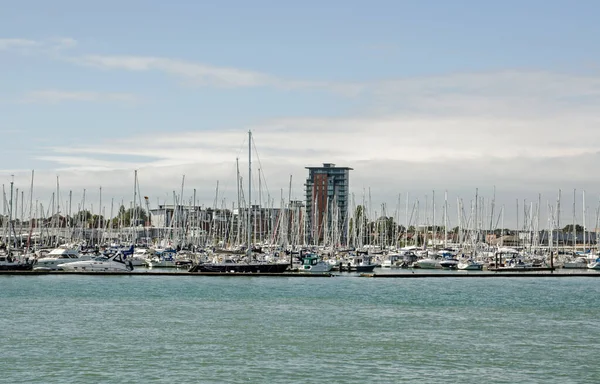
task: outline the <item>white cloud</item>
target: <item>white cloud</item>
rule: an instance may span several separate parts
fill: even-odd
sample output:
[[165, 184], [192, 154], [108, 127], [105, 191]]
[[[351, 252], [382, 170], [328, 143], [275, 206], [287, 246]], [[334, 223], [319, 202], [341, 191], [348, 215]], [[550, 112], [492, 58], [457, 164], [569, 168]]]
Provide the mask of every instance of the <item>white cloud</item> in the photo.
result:
[[0, 51], [17, 51], [23, 53], [43, 53], [51, 55], [57, 54], [63, 50], [75, 47], [77, 43], [76, 39], [65, 37], [59, 37], [55, 38], [39, 39], [39, 40], [20, 38], [0, 38]]
[[92, 92], [86, 91], [75, 91], [53, 90], [39, 90], [27, 92], [24, 96], [21, 101], [28, 103], [58, 103], [68, 101], [97, 102], [101, 102], [105, 101], [110, 102], [122, 102], [131, 103], [137, 101], [138, 99], [135, 95], [128, 93]]
[[[363, 190], [371, 187], [375, 206], [379, 200], [395, 206], [398, 192], [408, 192], [421, 196], [428, 191], [450, 189], [453, 194], [470, 199], [476, 187], [490, 192], [493, 185], [505, 193], [506, 203], [511, 205], [515, 193], [543, 193], [553, 200], [556, 189], [585, 188], [592, 193], [600, 192], [600, 183], [596, 179], [594, 168], [600, 158], [600, 112], [596, 109], [600, 98], [600, 77], [532, 71], [509, 71], [399, 79], [359, 84], [343, 84], [323, 82], [300, 82], [251, 71], [210, 66], [179, 60], [151, 57], [119, 56], [86, 56], [75, 61], [80, 64], [106, 69], [137, 71], [159, 71], [197, 84], [224, 87], [256, 87], [267, 86], [297, 89], [326, 89], [362, 97], [366, 110], [340, 118], [307, 117], [284, 118], [258, 122], [227, 131], [176, 132], [108, 141], [91, 145], [48, 148], [40, 159], [55, 166], [65, 188], [82, 189], [102, 184], [107, 192], [128, 197], [133, 169], [139, 169], [144, 195], [167, 196], [174, 190], [179, 190], [182, 174], [186, 174], [187, 197], [191, 188], [197, 188], [199, 197], [206, 204], [212, 204], [216, 179], [221, 181], [220, 190], [231, 198], [235, 195], [235, 158], [239, 157], [245, 170], [245, 132], [250, 128], [254, 132], [262, 169], [277, 201], [282, 188], [287, 191], [289, 176], [293, 175], [293, 198], [303, 198], [302, 184], [306, 175], [305, 167], [330, 162], [355, 168], [351, 177], [352, 189], [360, 203]], [[127, 94], [51, 91], [36, 91], [28, 95], [32, 101], [98, 100], [129, 101]], [[53, 178], [43, 175], [38, 182], [47, 190], [52, 190]]]
[[33, 40], [18, 38], [0, 38], [0, 50], [5, 50], [19, 48], [25, 48], [37, 46], [39, 43]]
[[81, 64], [103, 69], [119, 69], [133, 71], [160, 71], [172, 75], [184, 78], [193, 82], [197, 85], [207, 85], [227, 87], [252, 87], [277, 84], [280, 82], [277, 78], [257, 72], [233, 68], [219, 67], [190, 62], [181, 60], [153, 57], [121, 56], [102, 56], [92, 55], [74, 59], [75, 62]]
[[186, 85], [223, 87], [228, 88], [257, 87], [272, 87], [280, 89], [306, 89], [325, 90], [348, 96], [355, 96], [363, 90], [364, 85], [357, 83], [344, 83], [313, 81], [303, 81], [283, 78], [255, 71], [229, 67], [222, 67], [176, 59], [156, 57], [132, 56], [111, 56], [90, 55], [72, 58], [69, 60], [77, 64], [106, 70], [151, 71], [161, 72], [184, 79]]

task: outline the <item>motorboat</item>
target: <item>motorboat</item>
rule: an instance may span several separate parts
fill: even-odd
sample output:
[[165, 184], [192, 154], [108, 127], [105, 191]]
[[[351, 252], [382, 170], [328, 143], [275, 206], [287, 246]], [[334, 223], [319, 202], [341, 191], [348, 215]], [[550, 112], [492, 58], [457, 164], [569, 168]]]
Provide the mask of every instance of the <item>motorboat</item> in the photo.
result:
[[155, 255], [150, 259], [145, 261], [146, 265], [150, 268], [173, 268], [177, 267], [176, 258], [176, 250], [170, 248], [168, 249], [155, 249]]
[[457, 269], [459, 262], [457, 259], [453, 258], [447, 258], [440, 261], [439, 262], [439, 266], [443, 269]]
[[66, 271], [77, 272], [128, 272], [133, 270], [132, 262], [127, 262], [121, 252], [118, 252], [110, 257], [98, 256], [90, 260], [70, 262], [58, 265], [59, 269]]
[[70, 262], [83, 261], [92, 259], [93, 255], [84, 255], [80, 254], [78, 250], [65, 246], [61, 246], [61, 247], [54, 249], [47, 254], [43, 257], [38, 259], [34, 264], [33, 270], [59, 270], [58, 265], [63, 264]]
[[126, 257], [126, 260], [131, 262], [134, 267], [147, 266], [149, 261], [153, 257], [154, 253], [147, 248], [136, 248], [132, 255]]
[[222, 262], [218, 263], [201, 263], [193, 265], [187, 272], [198, 273], [198, 272], [205, 273], [207, 272], [212, 273], [284, 273], [288, 268], [290, 263], [251, 262], [237, 261], [231, 259], [226, 259]]
[[425, 259], [420, 259], [413, 263], [413, 267], [425, 269], [435, 269], [439, 267], [439, 261], [433, 258], [423, 258]]
[[563, 267], [565, 269], [586, 269], [590, 263], [588, 263], [588, 260], [584, 257], [576, 257], [575, 259], [564, 262]]
[[326, 273], [331, 271], [334, 265], [321, 260], [317, 255], [309, 254], [304, 256], [303, 256], [301, 260], [301, 264], [298, 268], [298, 272], [313, 273]]
[[32, 264], [28, 262], [23, 262], [11, 255], [1, 254], [0, 257], [0, 271], [25, 271], [32, 270]]
[[587, 268], [589, 269], [596, 270], [600, 270], [600, 257], [598, 258], [597, 258], [593, 261], [589, 263]]
[[483, 268], [483, 264], [477, 261], [470, 259], [469, 259], [465, 261], [460, 261], [457, 265], [457, 269], [462, 270], [476, 270], [481, 271]]

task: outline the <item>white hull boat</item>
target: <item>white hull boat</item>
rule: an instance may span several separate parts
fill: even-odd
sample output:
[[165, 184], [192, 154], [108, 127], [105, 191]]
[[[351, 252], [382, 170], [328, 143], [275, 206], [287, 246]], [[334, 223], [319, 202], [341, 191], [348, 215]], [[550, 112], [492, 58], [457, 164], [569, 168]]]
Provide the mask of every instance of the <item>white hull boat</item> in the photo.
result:
[[415, 261], [415, 265], [417, 268], [428, 269], [434, 269], [439, 268], [439, 264], [438, 260], [427, 258], [428, 259], [423, 259]]
[[585, 258], [581, 257], [579, 257], [574, 260], [567, 261], [563, 263], [563, 268], [568, 269], [584, 269], [588, 268], [588, 262]]
[[58, 270], [60, 269], [59, 265], [71, 262], [84, 261], [92, 259], [92, 256], [88, 255], [81, 255], [76, 249], [60, 247], [53, 250], [44, 257], [37, 260], [34, 265], [33, 270], [45, 270], [49, 271], [54, 270]]
[[590, 263], [589, 263], [587, 268], [593, 270], [600, 270], [600, 258], [597, 258], [596, 260]]
[[59, 265], [59, 268], [65, 271], [78, 272], [128, 272], [133, 270], [131, 263], [125, 261], [124, 257], [119, 253], [108, 258], [102, 257], [97, 257], [90, 260], [71, 262]]
[[483, 264], [472, 260], [469, 260], [465, 262], [459, 262], [457, 266], [458, 270], [482, 270], [483, 268]]

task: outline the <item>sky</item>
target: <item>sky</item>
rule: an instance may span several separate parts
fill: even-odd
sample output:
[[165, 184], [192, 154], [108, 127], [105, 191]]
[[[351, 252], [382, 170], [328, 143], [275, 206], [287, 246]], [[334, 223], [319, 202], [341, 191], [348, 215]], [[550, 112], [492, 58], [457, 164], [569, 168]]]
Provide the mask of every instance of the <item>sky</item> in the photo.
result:
[[[477, 190], [487, 208], [495, 196], [495, 222], [503, 205], [505, 226], [515, 226], [524, 209], [540, 202], [540, 226], [545, 228], [559, 189], [562, 193], [560, 224], [572, 222], [574, 189], [576, 220], [582, 222], [584, 190], [587, 226], [595, 226], [600, 187], [596, 166], [600, 163], [600, 23], [600, 2], [583, 0], [431, 1], [342, 0], [289, 2], [270, 0], [240, 1], [151, 1], [0, 0], [0, 181], [7, 192], [12, 181], [27, 204], [33, 199], [48, 210], [57, 184], [63, 209], [71, 190], [73, 211], [82, 206], [85, 189], [87, 209], [99, 210], [101, 187], [103, 212], [108, 216], [111, 202], [128, 204], [133, 198], [134, 171], [138, 170], [139, 190], [154, 205], [173, 202], [173, 192], [191, 200], [195, 189], [197, 203], [231, 207], [236, 201], [236, 161], [237, 157], [244, 186], [247, 179], [247, 131], [253, 131], [254, 190], [260, 169], [262, 199], [278, 206], [283, 198], [303, 199], [307, 167], [330, 163], [353, 168], [350, 189], [356, 204], [370, 203], [370, 214], [406, 217], [406, 197], [433, 218], [432, 197], [436, 194], [436, 220], [440, 220], [444, 194], [447, 190], [450, 224], [456, 225], [460, 199], [468, 216]], [[32, 169], [35, 173], [33, 194], [30, 189]]]

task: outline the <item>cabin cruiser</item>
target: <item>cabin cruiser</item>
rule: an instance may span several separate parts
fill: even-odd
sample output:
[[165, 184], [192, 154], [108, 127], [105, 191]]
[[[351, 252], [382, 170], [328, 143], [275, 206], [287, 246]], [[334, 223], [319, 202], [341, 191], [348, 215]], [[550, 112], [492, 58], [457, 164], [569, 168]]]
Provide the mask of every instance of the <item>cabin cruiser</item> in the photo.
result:
[[152, 258], [145, 260], [145, 264], [150, 268], [173, 268], [177, 267], [176, 260], [176, 250], [171, 248], [166, 249], [156, 249], [155, 254]]
[[362, 273], [367, 272], [372, 272], [375, 268], [380, 266], [380, 264], [372, 263], [371, 256], [367, 255], [358, 255], [349, 259], [346, 265], [342, 265], [341, 269], [348, 272], [358, 272]]
[[333, 265], [324, 261], [320, 260], [319, 256], [312, 254], [307, 254], [301, 258], [301, 264], [298, 268], [298, 272], [319, 273], [326, 273], [332, 271]]
[[78, 272], [128, 272], [133, 270], [132, 262], [127, 262], [121, 252], [119, 252], [108, 258], [102, 256], [98, 256], [90, 260], [71, 262], [57, 265], [59, 268], [65, 271]]
[[439, 262], [437, 259], [429, 257], [425, 257], [427, 258], [420, 259], [413, 263], [413, 267], [425, 269], [435, 269], [440, 267]]
[[443, 269], [457, 269], [458, 267], [459, 261], [455, 258], [445, 258], [439, 262], [439, 266]]
[[457, 265], [457, 269], [462, 270], [476, 270], [481, 271], [483, 268], [483, 264], [477, 261], [470, 259], [469, 259], [465, 261], [460, 261]]
[[19, 260], [10, 254], [0, 254], [0, 271], [27, 271], [32, 269], [32, 264], [28, 262], [23, 262]]
[[382, 262], [381, 267], [384, 268], [388, 268], [399, 267], [404, 261], [404, 256], [400, 254], [388, 254], [384, 260]]
[[58, 264], [64, 264], [70, 262], [89, 260], [94, 256], [92, 255], [81, 255], [76, 249], [64, 246], [62, 246], [53, 250], [43, 257], [38, 259], [35, 263], [33, 270], [59, 270]]

